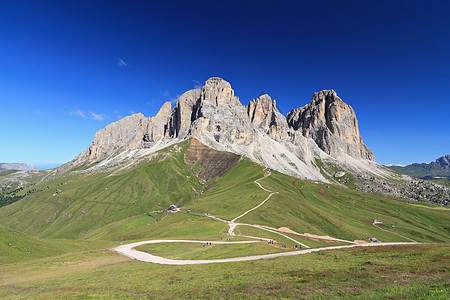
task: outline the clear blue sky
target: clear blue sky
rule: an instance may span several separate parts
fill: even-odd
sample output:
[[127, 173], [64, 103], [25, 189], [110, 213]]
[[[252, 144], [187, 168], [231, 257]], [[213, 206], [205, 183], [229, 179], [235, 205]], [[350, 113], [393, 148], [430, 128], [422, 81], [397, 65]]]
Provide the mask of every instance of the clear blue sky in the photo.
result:
[[153, 116], [164, 102], [173, 99], [212, 76], [219, 76], [229, 81], [244, 105], [262, 93], [270, 93], [284, 114], [309, 102], [314, 92], [324, 89], [335, 89], [340, 97], [355, 109], [364, 141], [374, 152], [378, 163], [428, 162], [450, 152], [450, 1], [198, 1], [87, 1], [30, 1], [2, 0], [0, 6], [0, 161], [36, 163], [69, 161], [90, 145], [96, 131], [132, 112], [141, 112], [147, 116]]

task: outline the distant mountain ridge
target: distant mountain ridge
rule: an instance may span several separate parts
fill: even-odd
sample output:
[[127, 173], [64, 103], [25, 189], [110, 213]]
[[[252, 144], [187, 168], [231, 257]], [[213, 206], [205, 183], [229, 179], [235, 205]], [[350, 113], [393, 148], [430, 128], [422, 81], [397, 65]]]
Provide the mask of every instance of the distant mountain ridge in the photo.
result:
[[389, 166], [387, 167], [398, 172], [404, 174], [414, 177], [424, 179], [433, 179], [441, 177], [450, 178], [450, 155], [448, 154], [437, 159], [433, 162], [427, 163], [415, 163], [405, 166]]
[[25, 163], [0, 163], [0, 170], [17, 170], [21, 171], [28, 170], [38, 170], [37, 166], [33, 165], [34, 166], [29, 166]]

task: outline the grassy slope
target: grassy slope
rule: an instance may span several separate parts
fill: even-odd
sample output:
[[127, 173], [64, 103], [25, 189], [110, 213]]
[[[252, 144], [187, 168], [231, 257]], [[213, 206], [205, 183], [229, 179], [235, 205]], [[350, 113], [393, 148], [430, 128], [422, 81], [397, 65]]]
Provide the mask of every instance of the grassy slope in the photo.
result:
[[[172, 203], [183, 204], [193, 198], [193, 187], [200, 187], [199, 181], [186, 166], [183, 162], [183, 151], [177, 153], [173, 152], [168, 158], [160, 162], [158, 157], [150, 162], [141, 164], [136, 168], [119, 175], [111, 175], [107, 173], [100, 173], [89, 175], [78, 174], [43, 183], [35, 188], [45, 190], [32, 194], [32, 198], [25, 198], [0, 210], [0, 222], [18, 230], [36, 236], [50, 238], [77, 238], [81, 237], [90, 231], [108, 224], [159, 209], [158, 205], [166, 209]], [[57, 189], [62, 191], [55, 196], [52, 195]], [[44, 188], [49, 185], [49, 189]]]
[[[312, 183], [307, 181], [297, 181], [293, 186], [294, 178], [277, 173], [259, 182], [265, 187], [272, 190], [283, 191], [279, 194], [273, 195], [271, 199], [258, 209], [244, 216], [240, 222], [253, 223], [278, 227], [284, 226], [300, 233], [306, 232], [321, 235], [328, 235], [339, 238], [351, 240], [365, 238], [365, 233], [382, 241], [408, 241], [396, 235], [382, 231], [371, 225], [374, 219], [382, 219], [387, 225], [381, 226], [388, 230], [421, 241], [444, 242], [450, 241], [450, 235], [449, 216], [447, 212], [416, 207], [404, 203], [383, 198], [336, 186], [328, 188], [324, 185]], [[396, 221], [398, 225], [395, 229], [391, 227]]]
[[174, 259], [213, 259], [245, 256], [250, 254], [253, 255], [283, 252], [289, 249], [270, 245], [263, 242], [256, 242], [258, 243], [244, 244], [214, 244], [203, 247], [202, 244], [196, 243], [171, 243], [149, 244], [140, 246], [135, 249], [164, 257]]
[[7, 265], [3, 266], [0, 276], [0, 298], [37, 298], [41, 299], [58, 298], [154, 298], [163, 299], [186, 298], [244, 299], [251, 298], [301, 298], [332, 299], [336, 298], [385, 299], [446, 299], [450, 296], [449, 255], [450, 249], [448, 245], [427, 245], [340, 250], [266, 260], [219, 264], [180, 266], [170, 266], [138, 262], [108, 251], [92, 251], [36, 260], [32, 262]]
[[230, 220], [237, 216], [238, 212], [243, 212], [257, 205], [267, 197], [269, 193], [260, 189], [253, 181], [261, 178], [264, 174], [262, 167], [246, 159], [242, 159], [239, 163], [223, 176], [218, 181], [214, 186], [204, 194], [197, 198], [195, 198], [193, 202], [188, 204], [185, 208], [200, 213], [210, 213], [215, 216]]
[[59, 255], [64, 253], [81, 251], [109, 246], [113, 245], [110, 243], [106, 243], [95, 241], [86, 242], [88, 241], [60, 240], [45, 240], [32, 237], [0, 225], [0, 265], [10, 263], [22, 261], [26, 261], [38, 258]]

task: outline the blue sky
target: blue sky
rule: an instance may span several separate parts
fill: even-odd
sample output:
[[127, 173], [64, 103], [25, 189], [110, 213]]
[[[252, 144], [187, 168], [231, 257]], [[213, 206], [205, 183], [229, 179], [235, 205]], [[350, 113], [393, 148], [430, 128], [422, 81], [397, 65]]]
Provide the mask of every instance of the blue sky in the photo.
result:
[[141, 112], [147, 116], [154, 116], [163, 103], [174, 99], [185, 91], [201, 84], [210, 77], [219, 76], [229, 81], [244, 105], [262, 93], [267, 93], [277, 100], [278, 107], [284, 114], [309, 102], [314, 92], [324, 89], [334, 89], [342, 99], [355, 109], [364, 141], [374, 152], [378, 163], [395, 163], [428, 162], [450, 152], [450, 22], [448, 1], [197, 1], [154, 3], [150, 1], [26, 1], [2, 0], [0, 6], [0, 161], [34, 163], [67, 162], [89, 146], [96, 132], [108, 124], [134, 112]]

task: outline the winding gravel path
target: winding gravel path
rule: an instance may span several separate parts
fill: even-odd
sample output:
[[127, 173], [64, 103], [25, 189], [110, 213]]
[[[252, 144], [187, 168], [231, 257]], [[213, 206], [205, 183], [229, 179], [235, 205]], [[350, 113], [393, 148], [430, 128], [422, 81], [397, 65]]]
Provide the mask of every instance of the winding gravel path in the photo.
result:
[[[202, 264], [215, 263], [236, 262], [257, 260], [305, 254], [314, 252], [330, 250], [351, 248], [358, 247], [370, 247], [385, 246], [418, 244], [410, 242], [384, 243], [377, 243], [353, 245], [337, 246], [318, 248], [277, 253], [230, 258], [203, 260], [179, 260], [169, 259], [132, 249], [135, 247], [146, 244], [167, 243], [206, 243], [206, 241], [184, 240], [151, 240], [149, 241], [145, 241], [122, 245], [112, 249], [113, 251], [133, 259], [140, 261], [160, 264], [169, 265], [187, 265]], [[225, 242], [212, 241], [211, 244], [234, 244], [257, 243], [257, 241]]]
[[[303, 250], [297, 250], [286, 252], [258, 255], [239, 257], [218, 259], [202, 260], [179, 260], [169, 259], [144, 252], [136, 250], [134, 248], [145, 244], [168, 243], [197, 243], [204, 244], [211, 241], [186, 240], [153, 240], [137, 242], [116, 247], [110, 250], [139, 261], [162, 264], [169, 265], [191, 265], [196, 264], [219, 263], [232, 262], [249, 261], [261, 259], [268, 259], [280, 257], [298, 255], [321, 251], [359, 247], [389, 246], [394, 245], [409, 245], [418, 243], [408, 238], [406, 238], [414, 242], [369, 243], [371, 244], [356, 244], [350, 241], [338, 240], [343, 242], [352, 243], [352, 245], [324, 247], [320, 248], [311, 248], [282, 233], [266, 228], [263, 226], [234, 222], [238, 219], [250, 212], [258, 208], [270, 199], [271, 195], [279, 193], [263, 188], [258, 181], [270, 176], [270, 171], [261, 178], [254, 181], [260, 188], [270, 193], [267, 198], [263, 200], [260, 204], [252, 208], [230, 221], [227, 221], [214, 216], [207, 216], [217, 221], [223, 222], [228, 224], [229, 228], [228, 232], [230, 236], [235, 236], [234, 229], [238, 226], [249, 226], [257, 228], [277, 234], [291, 240], [307, 249]], [[236, 242], [226, 241], [227, 242], [213, 241], [210, 242], [214, 244], [241, 244], [256, 243], [260, 241], [241, 241]], [[267, 239], [257, 237], [241, 235], [241, 236], [254, 239], [259, 239], [262, 241], [267, 241]], [[379, 227], [374, 224], [378, 229], [385, 230]], [[325, 237], [320, 239], [328, 240]]]

